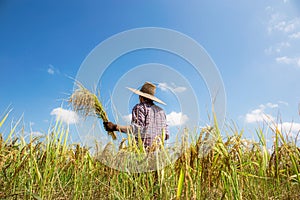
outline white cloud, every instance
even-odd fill
[[[44,136],[45,134],[42,133],[38,131],[33,131],[29,134],[34,137]]]
[[[296,133],[300,131],[300,123],[286,122],[282,122],[284,123],[278,124],[277,128],[278,126],[278,129],[285,133],[290,133],[288,132]]]
[[[268,9],[267,11],[269,11],[273,14],[270,14],[270,19],[267,26],[267,30],[269,34],[272,33],[275,28],[274,26],[278,23],[278,21],[282,19],[282,16],[278,13],[273,13],[274,11],[273,7],[272,9]]]
[[[275,60],[276,63],[284,65],[289,65],[300,68],[300,57],[298,54],[294,54],[297,52],[297,46],[294,40],[296,39],[300,39],[300,17],[291,13],[284,12],[282,9],[275,9],[269,5],[265,10],[269,19],[267,23],[267,28],[269,35],[273,34],[273,40],[280,40],[284,42],[272,44],[264,50],[265,54],[270,55],[276,55]],[[290,2],[287,0],[281,0],[285,3]],[[293,54],[290,53],[293,51]],[[288,50],[287,52],[287,48],[289,48]]]
[[[279,101],[277,102],[286,106],[290,105],[286,102],[284,101],[283,101]]]
[[[278,106],[278,104],[268,103],[265,105],[261,104],[259,107],[259,108],[253,110],[246,114],[245,118],[245,122],[247,123],[264,122],[271,122],[275,121],[275,119],[272,115],[268,114],[265,113],[265,109],[268,107],[269,108],[277,108]]]
[[[178,86],[180,87],[173,88],[173,91],[176,93],[180,93],[185,91],[187,89],[184,87]]]
[[[128,114],[130,115],[126,115],[122,117],[123,119],[127,124],[131,123],[132,115],[133,114]]]
[[[47,74],[53,75],[55,73],[53,69],[52,68],[48,68],[47,72],[49,73]]]
[[[273,27],[273,31],[274,29],[280,31],[287,33],[293,31],[298,23],[295,23],[298,21],[293,20],[288,22],[286,21],[281,21],[276,24]]]
[[[78,122],[79,118],[78,116],[74,111],[68,110],[67,110],[59,107],[54,109],[53,109],[50,114],[56,116],[56,120],[60,120],[65,123],[70,124],[74,124]]]
[[[48,74],[52,75],[56,74],[60,74],[60,71],[53,66],[54,65],[49,64],[47,71]]]
[[[270,12],[274,11],[274,8],[270,6],[268,6],[264,9],[269,12],[270,10]]]
[[[300,32],[296,32],[296,33],[291,34],[290,33],[289,38],[294,39],[299,39],[300,37]]]
[[[291,138],[291,139],[295,139],[299,133],[300,131],[300,123],[290,122],[281,122],[283,123],[275,124],[271,124],[271,128],[274,130],[277,129],[285,136],[287,136]],[[297,139],[300,140],[299,136]]]
[[[269,103],[266,104],[267,107],[272,108],[276,108],[280,106],[278,104],[274,104],[269,102]]]
[[[298,30],[300,23],[300,18],[296,17],[291,17],[281,13],[273,11],[275,9],[269,6],[265,9],[268,13],[269,17],[269,22],[268,20],[267,27],[268,33],[279,32],[286,34],[286,33],[290,33],[293,31]]]
[[[265,54],[270,55],[274,53],[274,52],[279,53],[275,51],[274,50],[273,46],[270,47],[264,50]]]
[[[295,57],[293,58],[285,56],[281,56],[283,57],[278,57],[275,59],[278,64],[294,65],[298,66],[299,68],[300,66],[300,57]]]
[[[179,113],[172,111],[171,113],[167,114],[167,122],[170,127],[173,126],[179,126],[185,124],[188,120],[188,116],[182,113],[183,112],[177,112]]]
[[[295,60],[286,56],[281,56],[283,57],[278,57],[276,58],[276,62],[282,64],[292,64],[294,61]]]
[[[288,42],[281,42],[269,47],[270,48],[265,49],[264,52],[268,55],[274,54],[278,54],[278,53],[282,52],[283,49],[290,47],[290,43]]]
[[[278,44],[278,47],[281,48],[286,47],[290,47],[290,43],[288,42],[282,42]]]
[[[250,112],[251,113],[246,114],[245,120],[247,123],[251,123],[267,121],[268,123],[268,121],[272,121],[275,119],[272,116],[264,113],[264,110],[260,109],[256,109]]]
[[[159,83],[158,85],[158,89],[159,88],[163,91],[164,91],[170,90],[175,93],[180,93],[184,92],[187,88],[182,86],[177,86],[173,83],[170,85],[166,83]]]
[[[270,114],[266,114],[265,110],[268,108],[272,109],[280,107],[278,106],[280,105],[271,103],[268,103],[264,105],[263,104],[259,106],[260,107],[248,113],[245,117],[245,121],[246,123],[265,122],[269,123],[269,126],[274,130],[276,128],[282,132],[293,138],[294,137],[300,132],[300,123],[290,122],[284,122],[276,124],[275,117],[274,117]],[[283,104],[287,106],[289,104],[288,103],[283,101],[279,101],[278,103]]]
[[[160,83],[158,84],[158,88],[159,88],[163,91],[167,91],[168,90],[168,86],[167,83]]]

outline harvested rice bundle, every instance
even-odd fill
[[[74,110],[76,112],[84,116],[87,116],[92,114],[96,114],[98,118],[102,118],[103,122],[107,122],[109,121],[106,113],[102,104],[99,100],[96,95],[92,93],[82,85],[77,83],[78,89],[76,89],[69,99],[69,103],[71,103]],[[113,132],[108,132],[109,136],[110,134],[115,141],[117,135]]]

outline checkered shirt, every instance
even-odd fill
[[[163,109],[156,105],[152,103],[146,102],[141,102],[134,107],[132,111],[132,119],[131,123],[132,131],[137,141],[138,137],[138,134],[140,134],[145,147],[150,147],[153,142],[157,139],[161,139],[163,132],[167,135],[168,133],[166,119],[166,115]]]

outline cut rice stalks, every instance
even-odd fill
[[[108,117],[101,102],[99,100],[96,95],[92,93],[82,85],[78,83],[77,82],[78,89],[76,89],[69,99],[69,102],[72,106],[75,112],[76,112],[84,116],[92,115],[96,114],[97,117],[102,119],[104,123],[105,122],[109,122]],[[117,138],[115,132],[108,132],[108,133],[114,140]]]

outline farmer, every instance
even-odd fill
[[[139,103],[135,105],[132,111],[132,116],[131,125],[125,126],[118,125],[111,122],[104,122],[104,127],[106,131],[119,131],[125,133],[132,133],[134,136],[136,141],[138,141],[139,133],[143,144],[146,149],[150,149],[155,142],[161,142],[163,138],[165,141],[170,137],[167,130],[166,115],[163,109],[153,103],[155,102],[153,101],[166,105],[163,101],[154,96],[156,88],[156,86],[149,82],[145,82],[141,89],[137,90],[132,88],[127,88],[139,96]]]

